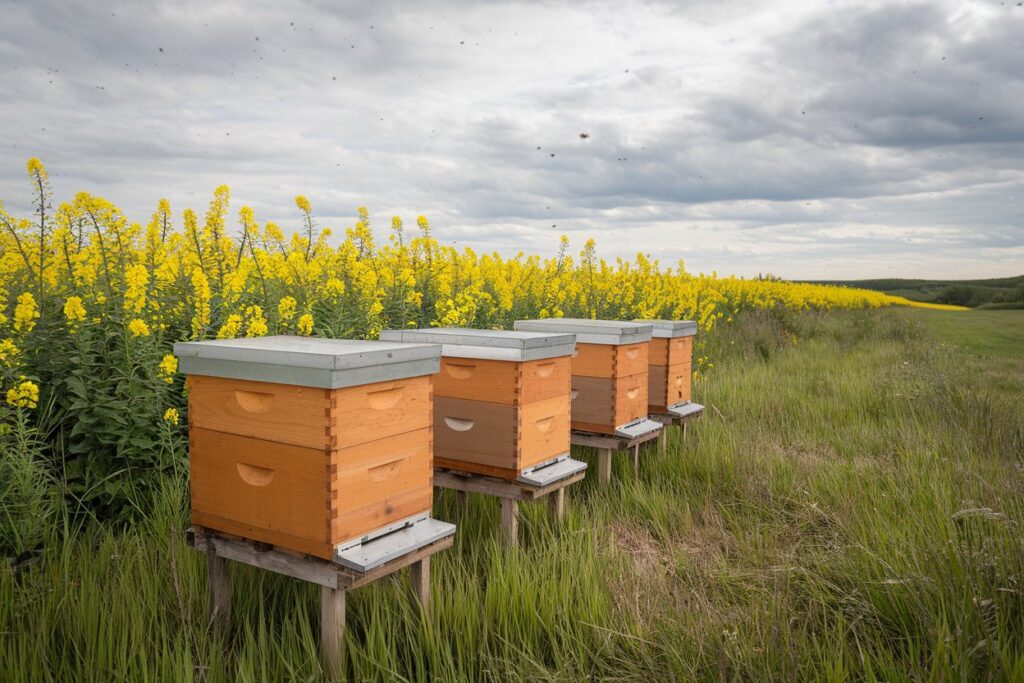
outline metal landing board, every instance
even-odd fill
[[[655,421],[645,418],[638,418],[638,419],[624,425],[615,428],[615,436],[628,439],[636,438],[661,429],[662,425]]]
[[[521,473],[518,478],[518,482],[538,487],[543,487],[565,479],[587,468],[587,463],[576,460],[566,455],[558,458],[553,462],[536,467]]]
[[[345,547],[339,546],[335,549],[334,562],[350,569],[364,573],[442,539],[455,533],[455,525],[428,517],[420,517],[394,530]]]
[[[674,417],[683,418],[695,415],[703,412],[704,408],[703,405],[691,402],[686,402],[688,403],[679,404],[669,407],[667,411],[668,414]]]

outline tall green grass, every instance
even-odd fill
[[[413,606],[399,576],[352,593],[345,653],[345,676],[357,680],[1024,680],[1024,555],[1020,525],[1024,517],[1024,423],[1017,394],[987,380],[978,359],[927,336],[911,315],[877,312],[841,314],[767,314],[743,317],[714,339],[715,372],[696,392],[708,411],[685,441],[673,433],[667,455],[646,451],[637,477],[626,455],[615,460],[613,486],[602,491],[591,478],[570,490],[565,523],[553,528],[542,506],[523,506],[522,549],[510,550],[500,543],[498,503],[478,495],[460,508],[448,492],[437,495],[435,515],[459,524],[456,545],[433,562],[434,601],[426,615]],[[55,527],[43,557],[20,570],[0,569],[0,679],[5,681],[138,680],[255,681],[320,680],[318,593],[313,585],[234,565],[233,631],[224,638],[206,620],[205,564],[184,542],[187,495],[183,482],[168,477],[144,523],[120,531],[98,526],[60,533]]]

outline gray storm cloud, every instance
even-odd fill
[[[559,234],[569,234],[578,248],[591,235],[608,258],[645,252],[667,263],[683,258],[690,270],[753,274],[766,271],[794,278],[894,276],[963,277],[1019,274],[1024,268],[1024,68],[1024,9],[1014,2],[862,3],[779,3],[753,8],[747,3],[284,3],[77,3],[44,1],[0,3],[0,125],[0,198],[9,211],[27,211],[26,158],[39,155],[51,171],[58,200],[85,189],[113,200],[135,220],[145,221],[161,196],[176,209],[204,208],[215,185],[230,184],[236,208],[250,203],[260,218],[298,227],[292,197],[307,194],[322,225],[351,225],[356,206],[366,205],[381,230],[393,215],[429,215],[439,239],[482,250],[554,252]]]

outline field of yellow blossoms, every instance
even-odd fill
[[[606,261],[598,256],[592,239],[576,254],[563,236],[559,253],[549,258],[521,254],[511,258],[443,245],[433,238],[428,220],[421,215],[411,231],[396,216],[383,243],[376,241],[365,209],[358,208],[358,221],[338,236],[318,224],[308,199],[296,196],[295,224],[285,229],[272,222],[260,222],[250,207],[230,208],[228,187],[218,187],[202,215],[188,208],[177,214],[164,199],[146,223],[133,222],[108,200],[81,192],[68,202],[54,203],[44,165],[35,157],[26,164],[35,210],[30,216],[15,217],[0,208],[0,395],[5,399],[0,418],[4,438],[41,443],[68,491],[104,514],[117,515],[155,473],[180,466],[184,388],[170,349],[174,341],[274,334],[317,335],[344,338],[372,338],[385,327],[450,326],[510,328],[514,319],[549,316],[695,319],[706,333],[745,310],[781,307],[792,309],[872,308],[911,302],[876,292],[828,286],[690,274],[680,264],[666,267],[639,253],[634,260]],[[694,372],[705,373],[710,361],[697,350]]]

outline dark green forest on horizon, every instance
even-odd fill
[[[1024,308],[1024,275],[1012,277],[974,280],[938,280],[891,278],[855,280],[829,280],[805,281],[815,284],[830,284],[874,290],[920,302],[958,305],[974,308],[999,309],[1004,308]]]

